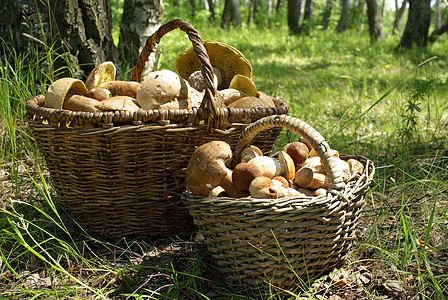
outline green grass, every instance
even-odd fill
[[[382,295],[397,296],[384,287],[385,282],[398,282],[402,290],[400,295],[430,299],[446,299],[448,282],[448,176],[447,127],[448,119],[447,57],[448,39],[441,39],[424,50],[395,51],[399,38],[390,36],[384,44],[370,45],[368,34],[350,30],[340,35],[330,31],[312,30],[308,36],[289,36],[285,25],[266,30],[255,27],[224,31],[198,21],[190,20],[204,39],[219,40],[230,44],[242,51],[253,65],[254,80],[259,90],[282,99],[290,105],[290,114],[312,124],[340,153],[364,155],[373,160],[377,169],[371,191],[366,197],[368,204],[362,216],[359,241],[347,266],[331,275],[282,294],[276,289],[262,299],[314,298],[336,294],[353,298],[361,293],[367,298],[376,299]],[[227,290],[217,274],[218,269],[204,247],[191,236],[151,240],[145,239],[109,241],[90,236],[59,206],[42,157],[26,124],[24,104],[32,96],[43,93],[61,71],[53,68],[55,59],[65,59],[59,50],[47,44],[45,55],[37,54],[35,41],[30,40],[30,52],[20,55],[7,45],[2,46],[9,59],[0,61],[0,166],[0,293],[4,299],[84,299],[88,298],[147,299],[250,299]],[[159,68],[173,69],[175,55],[190,45],[184,33],[178,30],[165,35],[159,47],[162,52]],[[278,147],[298,137],[285,131],[279,138]],[[128,72],[124,71],[122,79],[127,80]],[[355,279],[362,274],[366,280]]]

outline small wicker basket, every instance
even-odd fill
[[[40,95],[28,100],[26,106],[28,123],[46,161],[58,199],[70,212],[74,219],[91,233],[116,238],[127,236],[155,236],[180,234],[192,229],[192,220],[181,200],[181,194],[185,189],[184,173],[189,158],[196,147],[211,140],[224,140],[234,146],[243,129],[253,121],[268,115],[287,114],[289,106],[281,100],[273,99],[277,107],[242,109],[219,107],[215,101],[216,91],[212,83],[213,71],[207,52],[197,31],[188,22],[177,19],[162,25],[148,40],[140,55],[132,76],[133,80],[140,81],[143,67],[150,54],[166,33],[177,28],[186,32],[202,65],[202,72],[206,81],[206,91],[200,109],[140,110],[133,113],[120,111],[89,113],[47,108],[40,105],[45,96]],[[265,131],[257,140],[258,145],[269,153],[280,131]],[[95,128],[86,129],[85,124]]]
[[[206,244],[230,288],[237,291],[262,289],[267,287],[267,282],[277,287],[287,289],[294,288],[295,284],[301,281],[307,282],[318,277],[325,272],[343,264],[355,239],[358,221],[364,202],[364,196],[373,179],[374,171],[374,164],[365,157],[341,155],[342,159],[356,158],[365,165],[363,175],[357,180],[345,184],[342,180],[340,169],[329,152],[330,148],[321,135],[303,121],[289,116],[271,116],[260,119],[245,129],[235,150],[235,159],[241,151],[260,132],[268,128],[284,127],[300,134],[315,148],[323,162],[331,182],[327,195],[315,197],[295,197],[276,199],[265,199],[218,197],[205,197],[192,194],[188,192],[183,193],[182,198],[200,231],[204,235]]]

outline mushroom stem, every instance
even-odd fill
[[[234,185],[232,181],[232,171],[228,169],[226,176],[223,179],[219,185],[220,186],[224,189],[229,196],[235,198],[247,197],[249,194],[245,192],[238,190]]]

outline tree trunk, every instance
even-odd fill
[[[341,33],[345,31],[347,27],[348,23],[349,16],[350,12],[350,1],[348,0],[341,0],[341,11],[340,18],[337,25],[336,30],[339,33]]]
[[[304,20],[309,20],[314,21],[314,17],[313,13],[314,7],[314,0],[306,0],[305,4],[304,15],[303,21]]]
[[[256,1],[254,0],[250,0],[249,3],[249,11],[248,18],[247,22],[249,26],[253,24],[254,23],[254,19],[255,11]]]
[[[196,14],[196,1],[194,0],[189,0],[191,8],[191,17],[194,18]]]
[[[396,17],[394,23],[393,31],[394,35],[396,30],[397,31],[400,32],[401,28],[401,23],[402,17],[406,8],[406,6],[408,2],[408,0],[403,0],[401,7],[397,10],[396,15]]]
[[[399,47],[407,48],[411,48],[414,44],[419,47],[426,47],[428,39],[428,33],[431,17],[431,13],[430,0],[409,0],[410,5],[408,18],[404,32]]]
[[[368,21],[369,25],[370,39],[371,43],[379,42],[380,41],[384,41],[384,34],[382,24],[381,16],[380,12],[378,8],[377,0],[366,0],[367,6]]]
[[[121,55],[121,60],[125,67],[125,68],[134,67],[138,57],[148,37],[152,35],[161,25],[162,9],[162,0],[125,0],[123,6],[123,12],[120,27],[120,36],[119,47]],[[156,60],[156,54],[152,53],[148,59],[143,72],[144,75],[153,70]]]
[[[430,43],[431,42],[434,42],[438,37],[444,33],[448,32],[448,18],[443,25],[439,28],[434,30],[431,34],[429,38]]]
[[[436,0],[436,2],[434,6],[435,15],[434,18],[434,26],[435,30],[436,30],[440,29],[442,25],[441,16],[440,0]]]
[[[108,0],[91,1],[87,0],[68,0],[64,1],[50,0],[45,1],[24,0],[20,1],[7,1],[0,9],[0,35],[11,41],[17,52],[22,53],[28,51],[28,45],[31,40],[22,35],[23,32],[41,41],[49,47],[53,46],[60,55],[64,52],[70,56],[72,60],[71,64],[73,76],[80,78],[84,75],[88,75],[96,65],[108,60],[118,63],[118,53],[112,38],[112,20],[110,4]],[[55,69],[67,67],[66,62],[57,55],[55,59]],[[71,76],[70,72],[65,72],[60,76]],[[46,51],[41,46],[40,51]],[[12,39],[10,34],[11,29]]]
[[[242,22],[240,11],[239,0],[232,0],[232,14],[235,28],[236,27],[240,27]]]
[[[329,24],[329,20],[331,15],[334,0],[327,0],[325,10],[321,24],[325,30],[326,29],[327,29]]]
[[[223,13],[222,16],[222,25],[225,29],[229,28],[231,23],[236,27],[242,26],[241,25],[241,18],[239,4],[239,0],[225,0]]]
[[[295,34],[299,34],[299,22],[301,10],[301,0],[288,0],[288,25],[290,33]]]
[[[280,11],[282,0],[277,0],[276,9],[275,7],[276,13],[276,15],[278,15]]]
[[[214,0],[207,0],[208,5],[208,9],[210,13],[209,20],[210,22],[214,23],[216,22],[215,11],[215,5],[213,1]]]

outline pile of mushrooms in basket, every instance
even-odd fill
[[[242,150],[240,160],[232,170],[230,168],[233,154],[230,146],[224,141],[213,141],[202,145],[195,149],[189,161],[186,171],[186,184],[189,191],[196,195],[220,197],[227,196],[234,198],[249,197],[263,199],[274,199],[286,197],[320,196],[327,194],[328,179],[320,157],[304,140],[286,144],[276,157],[264,156],[261,150],[255,146],[251,145]],[[344,182],[358,179],[362,174],[364,170],[362,163],[355,159],[342,160],[337,150],[331,150],[341,168]]]
[[[144,76],[142,82],[115,80],[116,68],[112,62],[107,61],[95,67],[84,82],[74,78],[61,78],[52,83],[49,87],[41,105],[50,108],[89,112],[106,111],[128,111],[133,112],[139,109],[151,110],[156,109],[189,109],[200,106],[204,95],[205,82],[201,72],[201,65],[192,47],[188,47],[176,57],[174,65],[176,72],[167,69],[150,72]],[[204,44],[214,70],[214,84],[224,105],[237,108],[264,107],[275,107],[273,98],[257,90],[253,79],[252,68],[250,63],[238,49],[221,42],[206,40]]]

